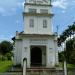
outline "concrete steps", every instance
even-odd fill
[[[61,70],[60,72],[58,71],[54,68],[50,69],[52,68],[27,68],[27,75],[63,75],[63,72]]]
[[[26,73],[26,75],[64,75],[62,70],[57,70],[54,68],[44,68],[40,67],[42,68],[38,67],[34,67],[30,68],[27,68]],[[0,75],[23,75],[23,71],[21,67],[12,67],[9,71],[5,73],[1,73]]]

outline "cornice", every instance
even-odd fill
[[[26,13],[28,12],[23,12],[23,15],[28,16],[44,16],[53,17],[55,15],[51,13],[28,13],[30,12]]]
[[[37,36],[37,37],[41,36],[42,37],[47,36],[52,37],[50,36],[54,37],[57,35],[53,34],[28,34],[22,33],[24,34],[20,34],[18,35],[24,37],[22,36],[32,37]]]
[[[30,3],[26,3],[23,5],[27,5],[38,6],[51,6],[52,8],[52,5],[48,4],[38,4],[34,3],[36,4]]]

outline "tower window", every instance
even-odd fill
[[[34,19],[30,19],[29,25],[31,26],[29,27],[34,27]]]
[[[29,13],[36,13],[36,9],[29,9]]]
[[[47,20],[45,18],[43,21],[43,28],[47,28]]]
[[[40,13],[48,13],[48,10],[46,9],[40,9]]]

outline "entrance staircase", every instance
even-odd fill
[[[31,68],[27,68],[26,71],[26,75],[64,75],[63,72],[63,70],[57,70],[54,68],[47,68],[37,67],[33,67]],[[13,67],[9,72],[1,74],[0,75],[23,75],[23,69],[20,67]]]
[[[26,73],[26,75],[64,75],[63,70],[57,70],[54,68],[37,68],[33,67],[35,68],[27,68]]]

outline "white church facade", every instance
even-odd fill
[[[16,32],[16,35],[14,41],[15,39],[15,43],[14,58],[14,65],[22,64],[20,65],[23,66],[23,59],[26,58],[27,60],[27,68],[34,67],[41,67],[39,66],[43,67],[50,68],[56,67],[54,66],[58,64],[58,54],[57,45],[57,41],[56,37],[57,37],[53,32],[52,20],[53,14],[51,12],[51,6],[52,8],[50,0],[25,0],[24,8],[23,17],[24,24],[24,28],[23,32],[20,33]]]

